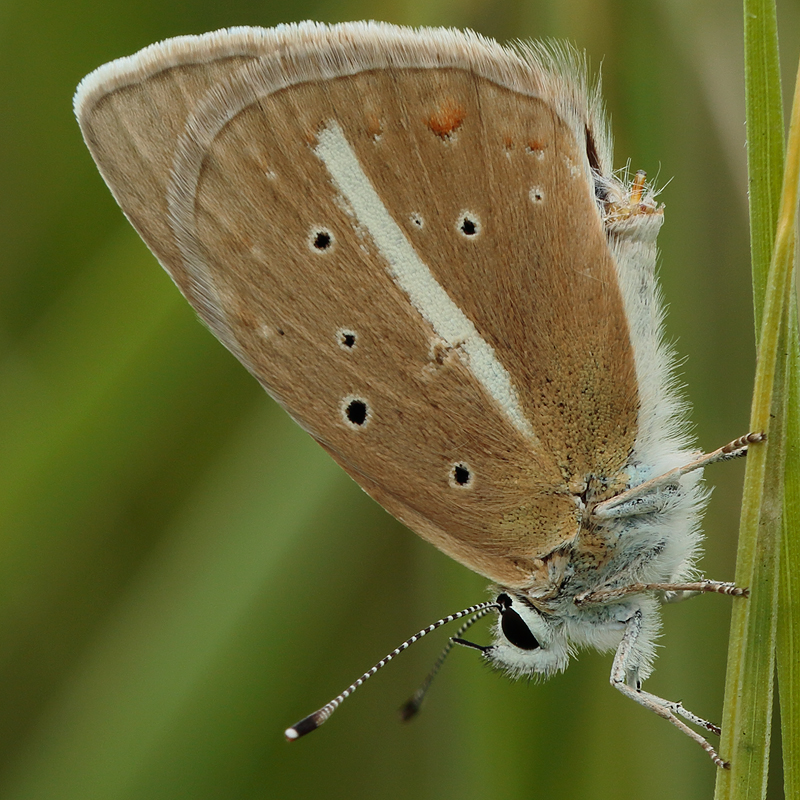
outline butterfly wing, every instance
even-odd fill
[[[580,521],[579,496],[593,476],[618,476],[634,443],[638,403],[633,357],[617,281],[595,195],[592,168],[602,167],[592,130],[601,124],[577,80],[473,35],[409,30],[367,23],[328,27],[308,24],[269,30],[241,29],[166,42],[97,70],[80,86],[75,105],[85,140],[121,207],[204,321],[273,396],[385,508],[452,557],[507,587],[530,586],[543,557],[575,537]]]

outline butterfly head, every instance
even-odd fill
[[[487,647],[477,646],[463,640],[455,640],[460,644],[476,647],[495,666],[504,670],[512,677],[535,675],[549,676],[566,668],[571,653],[566,632],[558,617],[540,611],[517,595],[502,592],[497,596],[498,618],[493,634],[494,643]]]

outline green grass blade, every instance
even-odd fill
[[[761,334],[766,286],[774,245],[784,168],[784,121],[782,105],[776,12],[774,0],[744,0],[745,89],[749,204],[752,270],[756,336]]]
[[[789,398],[795,398],[796,374],[789,366],[798,360],[785,354],[796,349],[793,272],[796,238],[795,221],[800,170],[800,81],[795,99],[785,175],[782,154],[783,129],[778,68],[777,27],[773,2],[745,2],[745,42],[751,232],[756,330],[761,332],[750,427],[770,433],[766,446],[751,448],[747,466],[737,561],[736,582],[751,587],[751,599],[735,607],[732,622],[721,750],[731,760],[732,771],[719,774],[715,797],[736,800],[762,798],[766,792],[769,755],[775,649],[777,631],[785,452],[788,433],[796,436],[796,406],[788,419]],[[781,627],[782,644],[791,632],[791,617],[785,617]],[[788,591],[788,581],[782,582],[781,597]],[[780,657],[783,665],[786,653],[784,647]]]
[[[784,509],[782,538],[777,647],[777,661],[783,754],[784,794],[786,798],[800,798],[800,351],[797,346],[797,309],[795,305],[791,308],[789,362],[787,388],[786,458],[784,482]]]

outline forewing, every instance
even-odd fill
[[[587,163],[586,145],[572,120],[547,97],[554,79],[499,48],[456,35],[444,40],[366,26],[328,29],[308,27],[261,33],[226,33],[160,46],[123,62],[85,88],[77,107],[85,139],[121,206],[202,318],[266,388],[372,496],[426,539],[477,571],[507,586],[527,586],[544,556],[576,535],[579,513],[574,496],[590,474],[615,475],[622,467],[635,434],[636,394],[628,332]]]

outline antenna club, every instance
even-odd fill
[[[421,698],[417,696],[421,693],[418,692],[410,699],[398,710],[402,721],[405,722],[409,721],[417,715],[421,707]]]
[[[300,738],[318,728],[327,717],[320,718],[319,712],[315,712],[286,730],[284,733],[286,740],[290,742]]]

